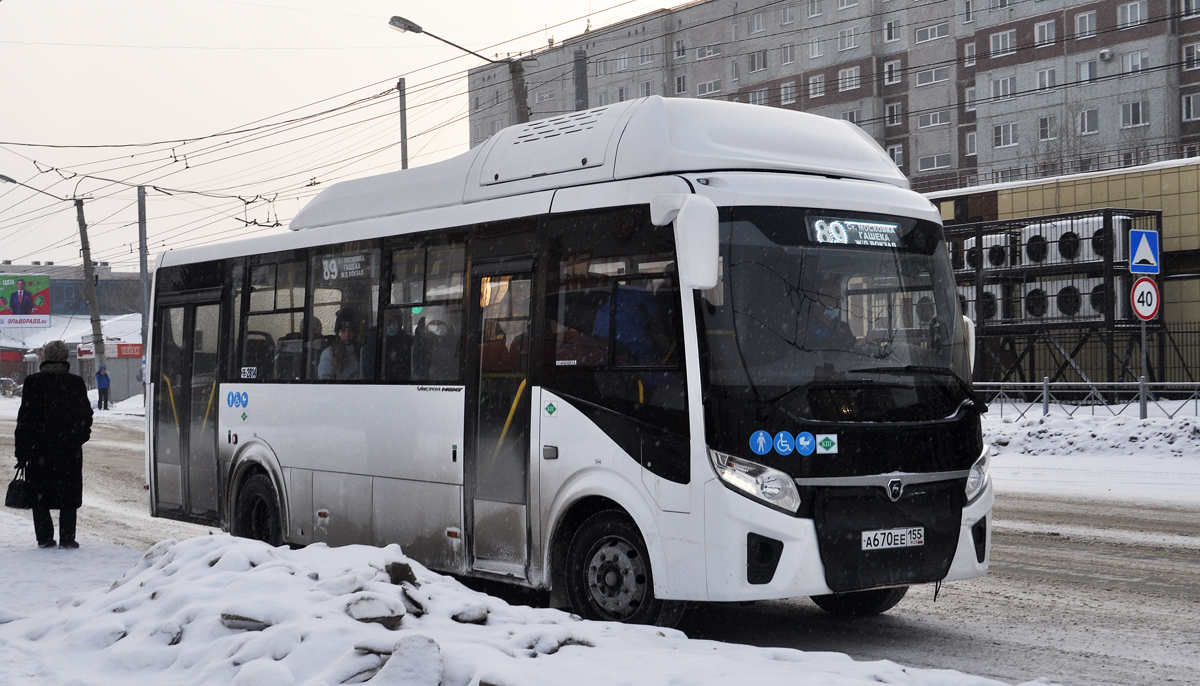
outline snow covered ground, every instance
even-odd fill
[[[261,686],[344,683],[473,685],[598,684],[921,684],[952,686],[999,683],[953,671],[913,669],[890,662],[856,662],[841,654],[751,647],[689,639],[677,631],[579,621],[559,611],[514,606],[474,591],[407,560],[399,549],[356,546],[334,549],[318,545],[295,551],[219,535],[159,543],[145,553],[84,538],[79,551],[33,549],[31,525],[15,514],[0,513],[0,684],[232,684]],[[999,493],[1059,494],[1101,500],[1166,502],[1200,507],[1200,421],[1184,412],[1174,419],[1052,414],[1044,419],[1037,408],[1023,419],[994,412],[984,421],[986,438],[995,445],[993,473]],[[135,422],[141,411],[140,397],[117,406],[105,421]],[[16,403],[0,401],[0,416],[15,416]],[[1200,548],[1200,537],[1178,536],[1176,543]]]

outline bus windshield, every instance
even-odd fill
[[[940,225],[908,218],[797,208],[737,207],[722,209],[720,283],[697,299],[706,347],[704,362],[706,399],[726,401],[727,406],[753,406],[760,422],[775,410],[797,421],[923,421],[950,417],[972,397],[966,337],[946,246]]]

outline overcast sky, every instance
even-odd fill
[[[425,36],[396,33],[386,23],[396,13],[442,37],[490,56],[545,46],[547,37],[562,39],[582,32],[590,12],[593,28],[678,2],[655,0],[556,0],[418,2],[373,0],[0,0],[0,173],[63,198],[84,197],[94,259],[109,261],[116,270],[137,269],[136,184],[152,185],[147,201],[150,252],[280,229],[314,194],[333,181],[400,169],[398,98],[391,90],[399,76],[407,78],[410,167],[462,153],[468,148],[466,70],[481,62]],[[0,259],[80,264],[78,230],[73,205],[0,182]]]

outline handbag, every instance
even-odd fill
[[[18,467],[17,474],[8,486],[5,502],[6,507],[21,509],[29,509],[33,507],[35,496],[33,490],[25,479],[25,467]]]

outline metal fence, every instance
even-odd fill
[[[1009,412],[1021,418],[1034,414],[1044,416],[1057,412],[1071,416],[1081,412],[1115,417],[1135,413],[1142,419],[1153,417],[1173,418],[1181,414],[1200,417],[1200,383],[1149,382],[1142,378],[1138,382],[1102,383],[1051,382],[1048,376],[1041,382],[974,383],[975,390],[988,403],[992,412],[998,412],[1002,418]]]

